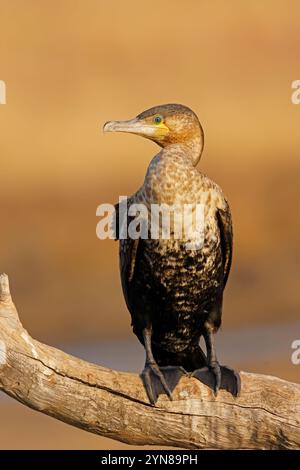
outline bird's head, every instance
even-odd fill
[[[162,147],[174,144],[189,144],[198,140],[202,151],[204,137],[202,128],[196,115],[192,110],[185,106],[177,104],[167,104],[151,108],[143,112],[133,119],[125,121],[112,121],[106,122],[103,128],[104,132],[124,132],[136,134],[152,140]]]

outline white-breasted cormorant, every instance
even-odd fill
[[[203,130],[195,113],[185,106],[176,104],[156,106],[127,121],[109,121],[104,126],[104,132],[120,131],[136,134],[152,140],[162,148],[149,165],[144,182],[140,189],[128,199],[127,204],[144,204],[150,212],[152,204],[182,205],[187,204],[204,204],[204,241],[201,249],[187,249],[188,238],[184,233],[181,239],[172,238],[146,239],[120,239],[120,268],[123,293],[132,318],[133,331],[146,349],[146,362],[142,376],[150,401],[154,404],[159,394],[165,392],[171,399],[171,391],[182,373],[189,373],[214,389],[216,393],[222,387],[236,396],[240,389],[240,375],[228,367],[219,365],[214,344],[214,333],[219,329],[221,322],[223,293],[230,271],[232,255],[232,226],[230,210],[222,191],[218,185],[196,169],[203,150],[204,140]],[[206,357],[199,344],[200,336],[204,337],[207,353]],[[117,228],[119,220],[120,205],[116,204]]]

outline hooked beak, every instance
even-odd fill
[[[156,126],[141,119],[137,117],[128,121],[109,121],[104,124],[103,128],[103,132],[127,132],[145,137],[152,140],[161,146],[165,136],[169,133],[169,128],[164,124]]]
[[[136,134],[150,136],[155,136],[155,127],[142,122],[137,118],[125,121],[110,121],[106,122],[103,128],[103,132],[123,132]]]

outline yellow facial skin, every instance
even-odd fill
[[[158,139],[166,136],[169,134],[170,130],[167,125],[166,125],[162,116],[158,115],[154,115],[154,116],[147,118],[144,120],[145,124],[146,125],[153,129],[152,139]],[[149,137],[151,136],[147,135],[144,137]]]

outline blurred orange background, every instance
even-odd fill
[[[9,273],[13,296],[23,324],[36,339],[57,345],[101,345],[104,340],[116,344],[135,342],[120,287],[117,244],[111,240],[101,241],[96,238],[96,207],[103,202],[117,203],[119,195],[131,195],[142,182],[148,163],[158,149],[152,142],[128,135],[102,135],[102,125],[106,120],[130,118],[153,105],[171,102],[186,104],[198,114],[206,134],[205,151],[198,167],[221,185],[231,204],[234,222],[234,263],[225,298],[222,338],[247,335],[249,354],[234,350],[235,367],[272,374],[299,382],[300,366],[291,365],[291,340],[300,338],[299,299],[300,232],[299,139],[300,107],[291,103],[291,83],[300,77],[299,2],[275,0],[243,2],[237,0],[140,2],[89,0],[0,0],[0,79],[6,82],[8,104],[0,106],[1,198],[0,271]],[[0,431],[0,448],[128,448],[111,441],[87,434],[28,410],[8,399],[1,399],[0,418],[5,424]],[[289,332],[280,350],[274,348],[282,326]],[[250,352],[268,347],[269,354],[254,358]],[[126,349],[124,345],[122,367],[132,369],[132,364],[126,365]],[[100,352],[96,348],[95,361],[103,363]],[[113,367],[121,367],[116,356]]]

